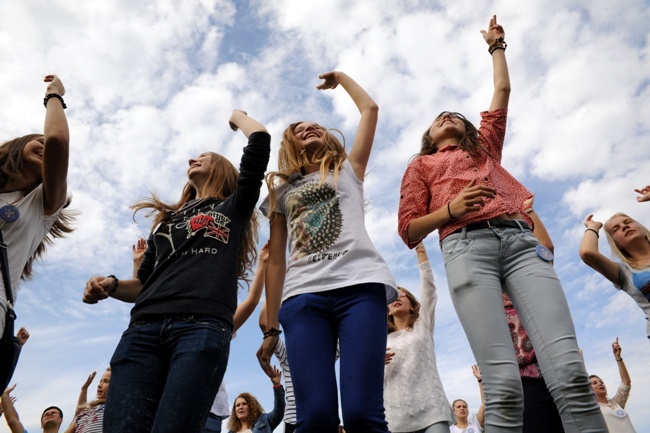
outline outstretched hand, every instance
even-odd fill
[[[484,39],[488,45],[492,45],[500,38],[505,38],[505,32],[502,26],[497,23],[497,16],[493,15],[489,22],[488,30],[481,30],[481,35],[482,33]]]
[[[477,380],[482,380],[482,377],[478,365],[474,364],[473,366],[472,364],[472,372],[474,376]]]
[[[94,379],[96,375],[96,370],[89,375],[87,379],[84,383],[81,388],[83,390],[87,390]]]
[[[49,83],[46,89],[46,95],[54,93],[63,96],[65,93],[65,89],[61,81],[57,75],[48,75],[44,77],[44,82]]]
[[[238,109],[234,109],[229,120],[229,125],[230,127],[233,131],[237,131],[239,129],[238,122],[238,117],[242,114],[247,116],[247,112],[243,110]]]
[[[633,190],[639,194],[641,194],[636,198],[638,202],[646,202],[650,201],[650,185],[648,185],[644,187],[639,189],[637,189]]]
[[[273,375],[271,376],[271,380],[273,384],[274,387],[277,387],[281,385],[282,372],[275,366],[273,366],[272,369]]]
[[[316,87],[320,90],[330,89],[334,89],[338,86],[339,82],[339,75],[342,72],[334,71],[330,71],[332,72],[327,72],[319,76],[320,79],[325,80],[321,84]]]
[[[256,354],[260,365],[264,372],[271,378],[273,378],[274,372],[273,368],[270,363],[271,357],[278,343],[279,336],[275,335],[272,335],[265,338],[264,339],[262,344],[258,350]]]
[[[27,331],[25,327],[21,327],[17,333],[16,336],[18,340],[21,347],[26,343],[30,336],[29,332]]]
[[[586,218],[584,222],[584,226],[588,229],[592,229],[598,232],[603,226],[603,223],[598,221],[593,220],[593,214],[589,214]]]
[[[483,185],[477,185],[475,178],[449,203],[449,209],[451,212],[451,216],[455,219],[462,217],[471,212],[475,212],[481,210],[485,204],[484,198],[496,198],[496,191],[494,188]]]

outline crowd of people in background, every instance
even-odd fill
[[[398,231],[405,244],[415,250],[421,285],[419,299],[406,288],[398,286],[365,229],[364,180],[378,121],[378,104],[349,75],[335,70],[321,75],[320,91],[342,87],[360,111],[358,125],[349,154],[332,129],[310,121],[296,121],[283,131],[277,168],[267,173],[271,138],[265,127],[242,110],[234,110],[228,122],[233,131],[241,130],[247,139],[238,169],[224,156],[207,151],[189,160],[186,183],[177,202],[165,202],[154,195],[131,206],[153,218],[151,235],[133,244],[133,276],[91,276],[85,287],[82,301],[92,305],[110,298],[133,304],[130,322],[98,384],[96,398],[89,403],[87,393],[96,375],[95,371],[83,382],[75,411],[65,433],[221,432],[224,419],[229,433],[270,433],[284,421],[284,432],[394,432],[431,433],[636,432],[625,409],[632,385],[617,336],[612,349],[622,383],[611,399],[600,376],[588,375],[576,336],[568,304],[554,268],[554,244],[533,207],[534,195],[501,165],[510,93],[504,30],[494,15],[482,35],[492,59],[494,92],[478,129],[458,112],[442,111],[422,134],[421,147],[404,174],[399,200]],[[0,303],[3,341],[24,345],[30,335],[23,327],[14,335],[13,295],[49,242],[71,231],[67,183],[69,138],[62,81],[55,75],[47,75],[45,132],[16,138],[0,146],[0,225],[8,261]],[[603,224],[587,216],[579,253],[583,261],[630,296],[650,318],[650,231],[630,216],[618,212]],[[482,402],[474,416],[464,399],[450,400],[438,371],[434,334],[438,294],[423,239],[437,229],[451,298],[474,355],[473,373]],[[258,320],[264,340],[256,356],[272,383],[274,407],[267,413],[254,395],[241,392],[229,406],[224,377],[229,361],[231,339],[259,305],[264,289],[267,294]],[[16,409],[10,370],[3,376],[2,413],[12,433],[25,432]],[[257,251],[259,219],[256,208],[265,177],[269,192],[259,208],[270,222],[269,242]],[[41,427],[45,433],[59,432],[63,425],[63,411],[53,405],[42,412]],[[248,281],[256,265],[247,299],[237,304],[238,283]],[[598,240],[603,227],[615,260],[599,252]],[[650,202],[650,185],[636,190],[639,202]]]

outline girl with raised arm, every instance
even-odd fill
[[[131,323],[124,333],[111,361],[112,379],[104,417],[104,433],[177,432],[201,432],[226,369],[237,299],[238,279],[244,279],[256,256],[257,224],[254,213],[270,151],[270,137],[263,126],[240,110],[235,110],[230,119],[232,129],[240,129],[248,138],[238,173],[234,166],[223,156],[208,151],[189,161],[188,181],[177,204],[167,204],[154,197],[133,206],[136,211],[147,209],[154,218],[154,228],[147,242],[147,248],[135,279],[119,280],[114,276],[90,278],[85,288],[84,302],[95,303],[110,296],[125,302],[135,303],[131,313]]]
[[[384,401],[389,428],[391,432],[448,433],[451,409],[439,376],[434,348],[433,334],[435,322],[435,310],[438,297],[433,277],[433,272],[424,246],[421,242],[416,248],[421,284],[421,302],[410,292],[402,287],[398,288],[398,299],[388,306],[388,356],[386,362],[384,384]]]
[[[371,242],[364,225],[363,181],[376,129],[378,107],[371,97],[353,80],[343,72],[328,72],[319,77],[324,80],[318,89],[332,89],[341,84],[362,114],[350,154],[326,128],[313,122],[296,122],[284,131],[279,154],[279,169],[267,177],[271,194],[261,207],[271,221],[270,254],[266,280],[267,324],[264,342],[257,355],[262,366],[270,376],[270,359],[277,344],[280,322],[286,334],[287,353],[290,360],[297,411],[296,431],[336,433],[338,429],[338,402],[335,363],[337,340],[340,344],[340,382],[343,423],[347,431],[387,432],[383,406],[383,379],[386,337],[386,304],[396,298],[396,286],[387,266]],[[289,260],[286,259],[287,240],[289,244]]]
[[[593,219],[593,214],[588,215],[584,222],[586,228],[580,246],[580,255],[583,261],[613,283],[616,288],[625,292],[633,299],[644,312],[646,320],[646,334],[650,340],[650,230],[623,212],[618,212],[605,222],[604,226],[607,239],[612,254],[618,261],[613,261],[598,251],[599,230],[603,227],[603,223]],[[635,190],[639,195],[636,201],[643,202],[650,200],[650,186]]]
[[[567,432],[607,432],[579,353],[572,319],[562,288],[551,263],[552,254],[538,242],[531,230],[532,221],[522,209],[522,203],[533,195],[506,171],[501,162],[510,90],[510,83],[505,54],[505,31],[494,16],[482,33],[493,62],[494,92],[488,111],[481,113],[482,119],[479,131],[460,114],[444,111],[423,134],[421,151],[407,169],[402,182],[399,212],[399,234],[411,248],[438,228],[451,298],[483,376],[486,398],[486,430],[493,432],[521,432],[523,403],[519,371],[503,309],[502,290],[507,293],[517,310],[536,350],[542,372],[557,404]]]
[[[69,130],[64,110],[66,106],[63,100],[65,89],[60,79],[55,75],[48,75],[43,79],[47,84],[44,103],[46,110],[43,134],[29,134],[6,142],[0,146],[0,228],[4,241],[7,245],[8,269],[14,296],[14,301],[19,288],[19,281],[29,279],[31,275],[33,261],[44,253],[46,245],[54,239],[72,231],[70,225],[72,218],[62,210],[70,202],[67,193],[67,178],[69,158]],[[4,285],[0,289],[0,336],[4,330],[7,301]]]

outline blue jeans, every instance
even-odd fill
[[[517,228],[488,228],[451,234],[441,243],[451,298],[482,374],[486,400],[486,412],[485,429],[491,433],[522,432],[523,402],[522,384],[509,330],[503,312],[502,289],[508,294],[520,316],[534,348],[546,383],[557,405],[566,433],[584,432],[607,433],[607,428],[592,390],[577,344],[574,327],[564,293],[551,263],[542,259],[536,252],[537,240],[529,229]]]
[[[335,371],[335,357],[338,339],[340,347],[340,380],[343,423],[347,432],[388,432],[383,405],[383,381],[387,323],[385,290],[382,284],[364,284],[323,292],[297,295],[285,301],[280,309],[279,318],[285,333],[287,352],[294,387],[297,415],[296,432],[301,433],[337,433],[339,424],[338,411],[338,395]]]
[[[230,326],[224,321],[208,316],[195,316],[162,318],[134,323],[124,332],[111,360],[111,384],[107,399],[104,420],[104,433],[176,433],[180,431],[187,433],[202,433],[209,411],[225,372],[228,359],[231,335]]]
[[[203,431],[203,433],[221,433],[222,429],[222,422],[227,417],[222,417],[214,414],[210,412]]]

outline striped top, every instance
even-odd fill
[[[85,408],[76,416],[74,433],[102,433],[103,427],[103,419],[105,404],[101,403],[95,406]]]
[[[281,365],[283,372],[285,386],[286,404],[284,418],[285,423],[296,425],[296,412],[295,399],[293,391],[293,387],[285,345],[283,341],[279,339],[274,351],[276,357]]]

